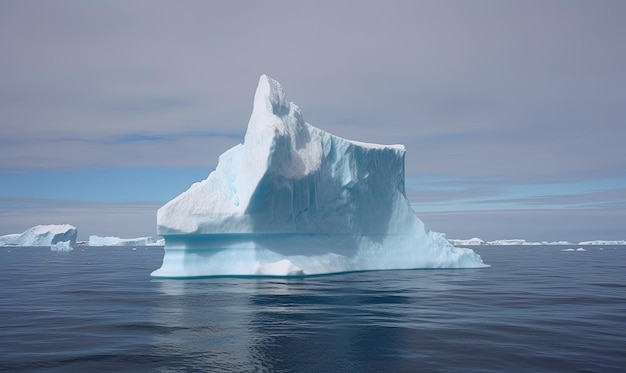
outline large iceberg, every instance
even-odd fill
[[[12,234],[0,236],[0,246],[51,246],[59,242],[66,241],[72,246],[76,245],[77,230],[74,226],[67,224],[63,224],[61,225],[38,225],[30,228],[20,234]]]
[[[151,274],[156,277],[193,277],[231,275],[251,275],[276,276],[309,275],[368,270],[430,268],[472,268],[485,266],[479,256],[469,249],[453,247],[442,234],[430,231],[414,213],[406,196],[404,168],[405,148],[401,145],[384,146],[347,140],[330,134],[305,122],[298,106],[286,100],[283,90],[277,81],[262,75],[256,91],[253,109],[243,144],[236,145],[221,155],[216,168],[205,180],[198,182],[159,209],[157,215],[158,234],[165,238],[165,252],[162,267]]]

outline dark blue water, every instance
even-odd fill
[[[476,249],[492,268],[469,270],[424,270],[368,272],[299,279],[258,279],[152,280],[148,274],[161,265],[162,248],[78,248],[71,252],[53,252],[46,248],[0,248],[0,370],[50,372],[122,371],[175,372],[201,371],[336,372],[492,372],[515,371],[572,372],[576,371],[609,372],[626,371],[626,247],[587,247],[587,252],[563,252],[561,247],[480,247]]]

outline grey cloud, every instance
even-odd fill
[[[475,175],[544,180],[623,173],[626,150],[621,144],[625,108],[621,98],[626,96],[626,52],[622,46],[626,25],[621,16],[626,10],[623,2],[476,2],[445,1],[295,3],[286,2],[185,2],[174,5],[166,2],[2,2],[0,29],[0,116],[3,138],[41,140],[72,135],[113,138],[142,133],[163,137],[176,132],[206,131],[244,133],[250,111],[255,84],[260,73],[268,73],[283,83],[289,98],[300,105],[308,122],[344,137],[379,143],[406,143],[408,175]],[[123,158],[109,155],[104,148],[86,164],[80,154],[84,149],[78,144],[65,144],[66,160],[78,167],[110,166]],[[18,168],[22,159],[30,165],[40,151],[16,147],[5,150]],[[122,151],[119,145],[109,151],[135,153],[130,147]],[[189,159],[185,156],[169,163],[182,165]],[[214,166],[217,157],[205,162]]]
[[[31,169],[54,169],[61,170],[81,168],[148,167],[180,168],[185,167],[210,167],[215,164],[220,154],[225,150],[241,142],[229,136],[182,136],[175,134],[159,141],[158,135],[151,140],[149,136],[142,138],[132,134],[127,137],[90,139],[72,138],[60,138],[43,142],[39,141],[32,141],[15,143],[6,142],[2,145],[3,155],[0,159],[0,167],[6,169],[26,168]]]
[[[4,1],[0,2],[0,168],[213,167],[222,151],[242,141],[258,76],[265,72],[282,82],[289,99],[299,104],[308,122],[343,137],[378,143],[403,143],[407,146],[406,177],[440,177],[442,182],[407,190],[412,201],[454,208],[454,201],[473,199],[476,210],[498,198],[501,203],[522,205],[526,210],[420,212],[429,226],[459,239],[481,234],[485,240],[507,238],[502,232],[515,232],[526,239],[623,239],[623,193],[618,191],[512,200],[498,193],[508,186],[563,182],[624,175],[626,150],[623,146],[626,90],[625,3],[621,1],[480,1],[302,2],[106,1]],[[73,223],[84,234],[133,236],[154,234],[155,206],[65,203],[60,201],[0,202],[0,228],[11,234],[40,223]],[[558,210],[539,208],[589,203],[595,208]]]
[[[597,209],[626,210],[626,189],[609,190],[583,193],[556,195],[545,195],[533,196],[529,198],[520,198],[516,199],[508,198],[504,198],[497,201],[500,203],[504,203],[526,206],[553,208],[572,209],[572,208],[583,209]],[[491,203],[492,199],[491,200],[478,201],[475,203]]]

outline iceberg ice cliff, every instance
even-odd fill
[[[305,122],[299,107],[287,100],[279,83],[263,74],[256,90],[253,109],[243,143],[228,150],[220,156],[217,167],[205,180],[198,182],[159,209],[157,215],[158,234],[165,238],[165,252],[162,267],[151,274],[156,277],[194,277],[228,275],[256,275],[279,276],[308,275],[367,270],[429,268],[452,268],[485,267],[481,258],[471,250],[452,246],[443,235],[430,231],[413,211],[405,194],[404,160],[405,148],[401,145],[388,146],[351,141],[330,134]]]
[[[66,252],[73,251],[74,249],[70,241],[59,241],[51,245],[51,251],[57,251]]]

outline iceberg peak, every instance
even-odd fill
[[[288,134],[298,136],[300,132],[305,131],[305,124],[300,110],[297,105],[288,101],[282,87],[279,82],[266,75],[261,75],[255,94],[253,110],[249,123],[246,138],[248,134],[258,136],[262,130],[269,131],[273,131],[279,135],[283,135]]]
[[[343,139],[306,123],[298,106],[288,101],[280,84],[266,75],[261,75],[254,97],[254,105],[243,142],[220,155],[216,169],[204,180],[195,184],[159,209],[157,215],[158,234],[165,238],[165,255],[162,267],[152,274],[159,277],[175,277],[229,275],[303,275],[377,269],[464,267],[484,267],[479,256],[469,249],[455,248],[442,235],[430,231],[414,213],[405,194],[404,146],[369,144]]]
[[[264,73],[259,80],[255,95],[253,113],[257,110],[267,112],[280,117],[289,113],[290,107],[290,103],[286,100],[284,91],[280,83],[266,75]]]

